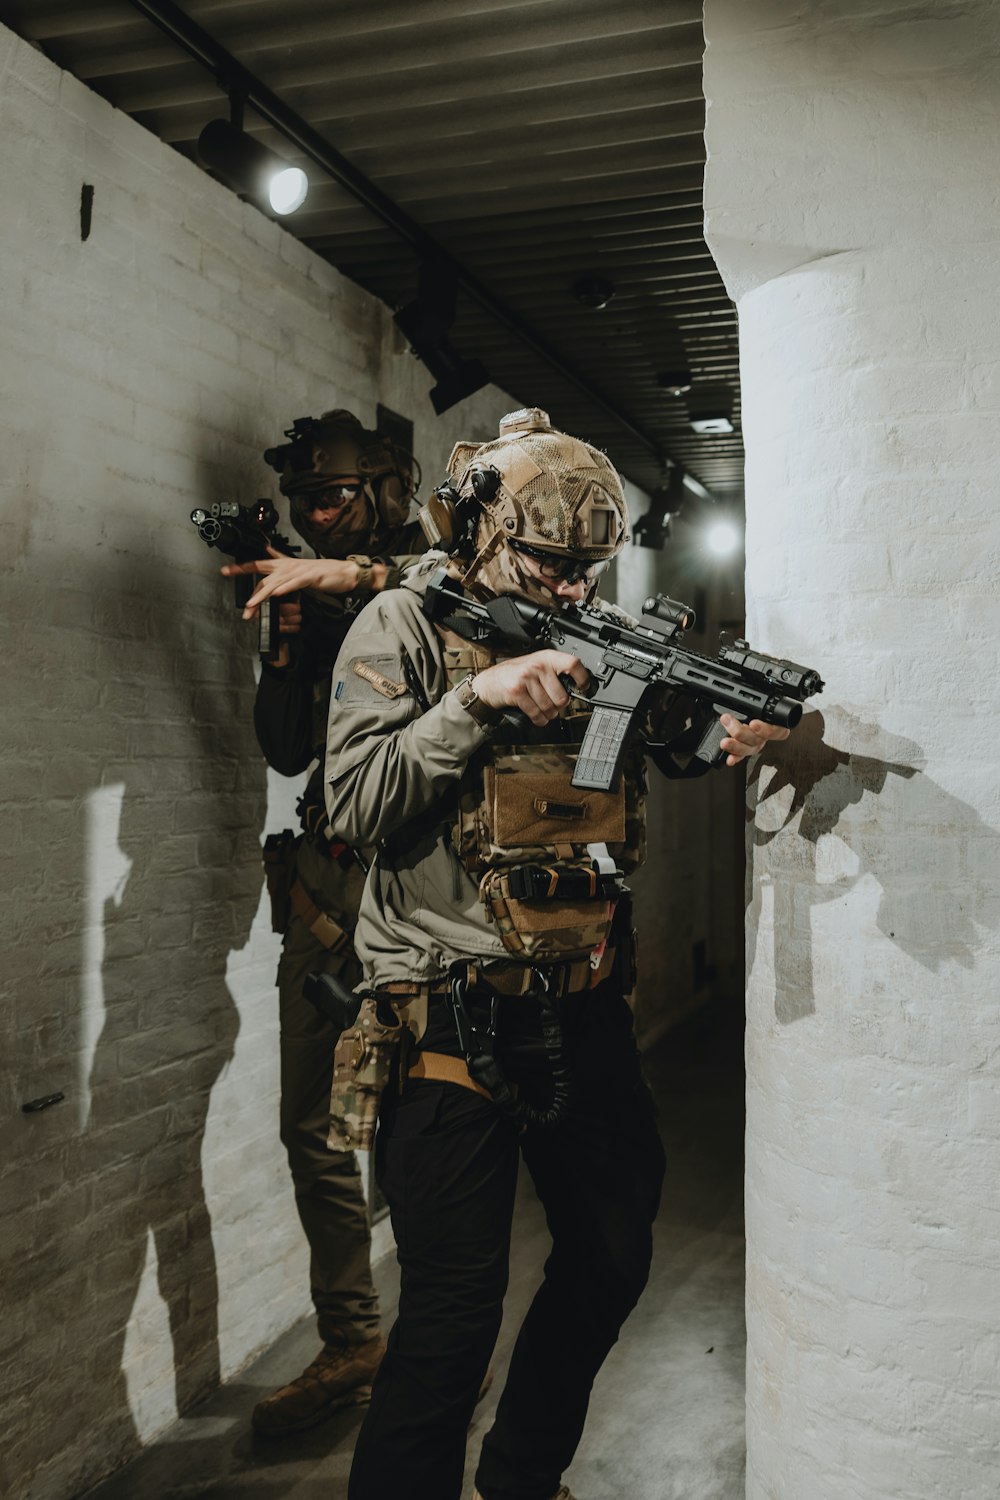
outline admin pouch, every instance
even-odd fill
[[[607,941],[625,863],[633,867],[640,857],[643,781],[624,776],[611,792],[575,788],[571,785],[577,753],[573,745],[496,746],[488,763],[473,774],[460,792],[458,817],[453,830],[454,845],[466,870],[479,879],[480,896],[508,953],[524,962],[564,962],[589,957]]]
[[[381,1098],[392,1077],[405,1024],[395,1015],[389,1025],[380,1018],[376,1001],[368,997],[362,1004],[355,1026],[341,1035],[336,1047],[331,1095],[331,1117],[327,1146],[334,1150],[370,1150],[373,1145]]]
[[[617,876],[609,876],[614,894],[598,895],[601,879],[590,860],[575,869],[563,865],[546,870],[539,866],[498,867],[486,873],[480,885],[480,895],[507,951],[515,958],[533,962],[570,962],[589,957],[607,941],[614,913]],[[574,897],[561,893],[572,883],[579,889],[587,885],[595,894]]]
[[[470,766],[458,789],[458,805],[452,826],[452,843],[467,873],[478,881],[481,899],[509,955],[520,960],[544,963],[571,962],[598,953],[608,937],[622,878],[643,862],[645,851],[645,769],[641,752],[629,755],[616,789],[605,792],[571,786],[578,750],[590,718],[590,708],[580,711],[575,703],[560,717],[565,743],[517,746],[492,743]],[[497,657],[438,625],[447,684],[452,688],[467,675],[490,666]]]

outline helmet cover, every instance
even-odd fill
[[[605,454],[585,442],[552,428],[547,413],[535,407],[513,412],[501,419],[498,438],[485,444],[457,443],[449,463],[452,482],[462,498],[476,499],[478,506],[477,552],[462,582],[475,593],[478,586],[491,593],[539,589],[538,580],[519,565],[517,550],[504,544],[521,541],[535,549],[594,565],[606,564],[614,558],[628,539],[628,511],[621,480]],[[551,599],[552,590],[540,590]]]
[[[366,429],[354,414],[344,409],[331,410],[309,425],[306,443],[289,444],[279,483],[280,490],[289,498],[291,524],[320,557],[345,557],[354,553],[376,554],[408,520],[410,503],[416,488],[413,459],[382,433]],[[365,523],[359,526],[356,506],[346,506],[342,523],[325,530],[311,523],[312,506],[335,482],[355,477],[362,482],[365,502]],[[312,460],[307,466],[301,463],[304,451]]]

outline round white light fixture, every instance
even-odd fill
[[[308,179],[304,171],[296,167],[287,167],[274,174],[268,185],[268,197],[271,208],[276,214],[283,215],[292,213],[304,203],[308,190]]]
[[[206,124],[199,137],[197,147],[199,161],[236,192],[276,214],[287,215],[299,208],[307,197],[308,177],[302,169],[290,166],[288,162],[228,120],[216,119]]]
[[[735,525],[726,521],[720,521],[713,524],[709,529],[706,535],[706,547],[715,556],[721,558],[730,557],[738,550],[740,543],[740,535]]]

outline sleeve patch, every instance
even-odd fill
[[[397,654],[355,658],[350,664],[349,673],[340,696],[340,703],[359,702],[372,702],[373,693],[384,699],[393,701],[407,694],[409,689],[404,677],[401,659]]]

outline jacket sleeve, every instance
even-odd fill
[[[313,731],[313,674],[301,651],[286,668],[275,668],[263,663],[254,706],[254,727],[260,747],[269,765],[284,776],[294,776],[305,770],[314,758],[316,749]]]
[[[263,663],[254,708],[254,725],[259,745],[269,765],[284,776],[293,777],[307,769],[317,753],[314,701],[318,677],[328,681],[332,662],[348,626],[344,597],[311,590],[304,593],[303,632],[290,640],[291,660],[286,668],[276,668]],[[402,553],[396,556],[361,561],[385,561],[388,570],[385,591],[396,588],[405,569],[423,559],[419,553]]]
[[[489,731],[475,723],[446,684],[439,648],[431,626],[423,620],[415,597],[404,589],[379,596],[366,608],[346,638],[335,667],[327,743],[327,806],[332,830],[353,846],[375,843],[401,831],[409,821],[428,811],[461,775],[470,757],[489,739]]]

